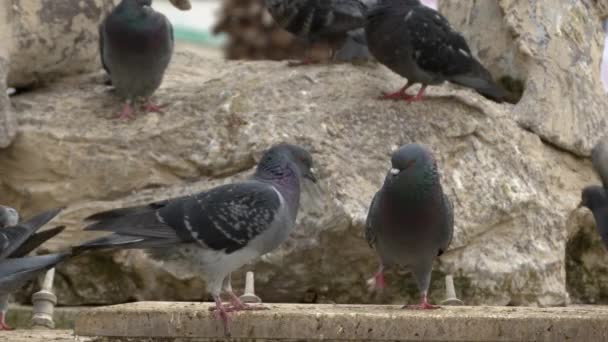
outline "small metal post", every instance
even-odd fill
[[[452,275],[446,275],[445,279],[446,291],[446,299],[440,303],[443,305],[449,306],[451,305],[455,306],[459,305],[463,305],[463,302],[459,299],[456,296],[454,283]]]
[[[53,329],[55,326],[53,319],[54,306],[57,304],[57,298],[52,291],[55,271],[54,267],[46,273],[42,283],[41,290],[32,295],[33,309],[33,314],[31,322],[33,328],[46,328]]]
[[[262,303],[262,302],[261,298],[256,295],[255,296],[254,287],[254,273],[250,271],[249,270],[246,274],[246,278],[244,294],[239,297],[239,299],[245,303]]]

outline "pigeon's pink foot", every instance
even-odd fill
[[[393,100],[403,100],[407,101],[415,97],[407,94],[401,90],[393,93],[384,93],[381,97],[380,95],[379,99],[384,100],[388,99]]]
[[[427,299],[427,295],[425,294],[424,294],[420,303],[415,305],[406,305],[402,307],[403,309],[424,310],[430,310],[442,308],[439,306],[430,304]]]
[[[230,337],[230,333],[228,323],[229,323],[229,319],[228,312],[222,303],[221,299],[218,294],[218,296],[214,296],[214,301],[215,299],[216,306],[209,309],[215,312],[216,319],[221,320],[224,328],[224,334],[226,337]]]
[[[380,266],[380,268],[376,274],[371,278],[367,281],[369,291],[380,290],[382,290],[386,288],[386,284],[383,272],[383,266]]]
[[[248,311],[257,310],[267,310],[270,309],[262,305],[252,305],[245,303],[242,302],[239,297],[238,297],[233,293],[235,292],[228,292],[230,299],[231,304],[225,309],[229,312],[234,311],[239,311],[250,310]]]
[[[115,119],[122,120],[134,119],[134,117],[133,110],[130,104],[126,103],[123,107],[123,109],[115,118]]]
[[[422,101],[424,98],[424,94],[426,87],[426,85],[423,85],[419,91],[417,95],[409,98],[405,98],[402,100],[405,100],[407,102],[415,102]]]
[[[147,102],[143,107],[144,112],[149,113],[147,112],[163,113],[162,107],[160,105],[156,105],[150,102]]]
[[[0,313],[0,330],[8,331],[13,330],[14,330],[12,327],[8,326],[5,322],[5,315],[4,313]]]

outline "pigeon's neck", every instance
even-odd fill
[[[438,201],[443,194],[437,171],[435,167],[428,167],[418,171],[410,177],[402,177],[386,188],[386,195],[392,200],[409,203],[408,207],[415,207],[418,205],[424,205],[430,201]]]
[[[300,195],[300,178],[295,168],[288,163],[284,164],[267,165],[265,168],[258,168],[254,176],[258,180],[272,185],[278,190],[285,200],[294,219],[295,219],[299,205]]]

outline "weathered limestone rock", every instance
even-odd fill
[[[9,52],[10,66],[8,77],[8,85],[15,87],[28,87],[34,84],[48,81],[59,76],[75,74],[94,70],[99,67],[98,46],[98,25],[113,6],[113,0],[5,0],[1,6],[7,10],[7,16],[0,20],[6,20],[10,34],[11,39],[7,40]]]
[[[0,148],[4,148],[10,144],[16,135],[17,125],[16,119],[11,109],[6,87],[5,82],[8,71],[8,49],[6,45],[2,44],[0,47]],[[0,3],[0,41],[4,42],[8,41],[9,37],[8,25],[6,21],[8,17],[8,7],[6,3]]]
[[[588,156],[591,148],[608,129],[608,101],[600,80],[600,66],[603,50],[604,36],[602,21],[608,8],[605,0],[586,0],[578,1],[562,0],[552,1],[536,0],[520,2],[510,0],[468,1],[455,1],[439,0],[439,8],[458,29],[462,31],[473,49],[495,75],[509,76],[524,82],[525,92],[521,101],[511,114],[517,119],[518,124],[538,134],[542,140],[581,156]]]
[[[417,295],[412,277],[398,273],[389,274],[390,290],[382,299],[366,293],[365,279],[375,270],[376,259],[363,238],[363,224],[372,195],[382,183],[392,149],[414,140],[429,145],[437,154],[447,190],[455,203],[456,224],[454,241],[434,274],[433,300],[444,299],[442,273],[454,273],[460,296],[469,304],[556,305],[567,303],[565,256],[568,217],[577,204],[581,187],[594,177],[589,163],[544,143],[536,134],[520,126],[511,113],[520,106],[492,103],[463,88],[432,87],[428,101],[411,104],[375,100],[379,93],[398,88],[404,81],[382,67],[341,65],[288,68],[277,62],[226,62],[178,52],[157,95],[158,102],[168,104],[165,114],[145,114],[130,122],[108,120],[121,106],[111,92],[106,91],[96,75],[76,77],[14,98],[21,133],[10,148],[0,152],[0,202],[11,203],[27,213],[58,205],[70,205],[55,223],[68,225],[69,231],[49,245],[51,250],[93,236],[80,232],[81,218],[95,211],[193,192],[248,176],[263,150],[279,141],[292,141],[311,149],[321,175],[321,185],[307,187],[298,227],[291,240],[247,269],[256,270],[257,292],[265,301],[316,302],[403,302]],[[152,261],[137,250],[79,259],[60,268],[56,279],[61,304],[115,303],[138,299],[199,300],[207,298],[202,279],[195,271],[174,270]],[[235,287],[242,288],[242,273],[238,271]],[[533,111],[543,111],[541,101]]]

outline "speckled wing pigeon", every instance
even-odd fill
[[[45,241],[55,236],[65,228],[62,226],[36,233],[36,231],[56,216],[62,209],[55,209],[49,210],[35,216],[29,220],[20,224],[18,222],[18,212],[12,208],[0,206],[0,217],[10,219],[2,219],[0,233],[0,330],[9,330],[11,329],[5,322],[6,313],[8,309],[8,297],[10,293],[16,290],[27,281],[33,279],[41,271],[38,257],[20,258],[39,246]]]
[[[432,154],[426,147],[414,143],[403,146],[392,155],[392,166],[385,179],[383,186],[375,195],[371,203],[366,223],[366,239],[379,255],[380,265],[379,270],[369,283],[381,288],[385,286],[383,274],[385,267],[396,266],[408,267],[414,276],[421,294],[421,304],[409,308],[426,309],[437,308],[427,302],[427,292],[429,287],[433,260],[447,250],[452,238],[454,221],[452,204],[442,189],[436,164]]]
[[[143,98],[146,102],[143,110],[161,112],[160,108],[150,102],[150,98],[160,85],[173,53],[174,41],[172,25],[164,15],[151,9],[152,0],[122,0],[114,10],[104,19],[99,28],[100,42],[100,55],[103,67],[108,73],[117,93],[127,101],[119,117],[123,119],[132,117],[133,113],[132,104],[138,99]]]
[[[369,54],[365,45],[355,38],[357,34],[356,30],[364,27],[366,13],[370,4],[374,3],[378,0],[265,0],[266,7],[278,25],[306,42],[310,44],[323,42],[330,46],[333,60],[336,54],[348,42],[348,46],[339,56],[341,61],[347,61],[351,59],[364,57]],[[309,64],[313,62],[309,57],[300,63],[293,63],[289,65]]]
[[[603,186],[588,186],[583,189],[581,197],[581,202],[578,207],[584,206],[592,211],[596,224],[597,229],[607,249],[608,249],[608,138],[603,138],[594,148],[592,152],[592,163],[595,169],[602,181]]]
[[[368,14],[365,30],[370,51],[375,58],[394,72],[406,78],[407,82],[405,86],[395,93],[383,95],[383,99],[401,99],[407,101],[415,101],[422,100],[427,85],[435,85],[448,81],[474,89],[483,96],[499,102],[506,99],[507,93],[493,81],[492,76],[473,56],[463,36],[454,30],[446,19],[438,12],[421,4],[419,0],[381,0]],[[416,96],[408,95],[405,91],[415,83],[421,83],[422,87]]]
[[[151,257],[170,263],[179,267],[186,265],[187,269],[200,269],[206,277],[208,289],[216,303],[216,313],[223,322],[226,334],[230,334],[227,325],[227,312],[256,308],[243,304],[231,290],[230,273],[261,255],[270,252],[281,244],[295,227],[295,221],[299,206],[301,182],[302,177],[315,181],[312,171],[312,157],[307,151],[295,145],[279,144],[268,150],[259,163],[253,178],[247,181],[219,186],[197,194],[135,207],[118,209],[95,214],[87,219],[97,221],[85,229],[114,232],[110,235],[97,239],[83,245],[87,248],[115,246],[119,248],[146,248]],[[222,304],[220,294],[223,289],[230,297],[231,305]]]

